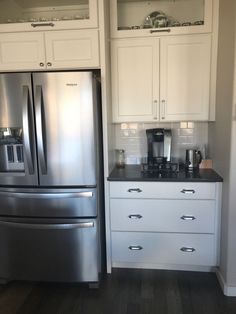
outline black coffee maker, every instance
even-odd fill
[[[171,129],[157,128],[153,129],[148,129],[146,130],[148,149],[148,164],[163,164],[171,161],[171,139],[172,141]]]

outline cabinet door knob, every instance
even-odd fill
[[[44,67],[44,63],[42,62],[38,65],[40,65],[40,67]]]
[[[52,63],[51,62],[47,62],[47,66],[52,66]]]
[[[192,247],[182,247],[180,250],[183,252],[187,253],[191,253],[196,251],[197,250]]]

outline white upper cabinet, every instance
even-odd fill
[[[113,113],[113,122],[138,121],[151,121],[159,119],[159,111],[158,107],[159,97],[159,40],[145,39],[131,39],[117,40],[112,42],[112,91]]]
[[[212,20],[213,0],[151,0],[111,0],[111,37],[115,38],[130,37],[135,37],[163,35],[169,35],[202,33],[211,32],[212,28]]]
[[[99,41],[98,30],[89,29],[87,30],[75,30],[67,31],[45,32],[45,42],[47,61],[47,68],[55,69],[72,68],[95,68],[99,66]]]
[[[209,119],[210,82],[211,47],[211,35],[206,34],[204,35],[166,37],[161,39],[160,90],[160,113],[161,121],[179,121],[187,120],[196,121]]]
[[[211,34],[202,34],[196,35],[171,36],[158,38],[126,39],[117,39],[112,41],[112,92],[113,114],[113,122],[135,122],[139,121],[148,122],[153,122],[158,120],[163,122],[170,121],[201,121],[209,119],[209,105],[211,45]]]
[[[16,32],[44,30],[78,29],[79,28],[96,28],[98,25],[97,0],[0,0],[0,32]]]
[[[34,32],[0,34],[0,71],[34,70],[67,69],[99,68],[100,63],[99,52],[99,35],[97,29],[86,29],[82,30],[61,31],[41,32]]]
[[[44,35],[40,32],[34,33],[18,33],[0,34],[0,70],[2,71],[31,70],[35,70],[43,68],[45,64]]]

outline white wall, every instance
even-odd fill
[[[231,128],[232,114],[233,92],[234,62],[235,23],[235,0],[220,0],[219,33],[218,61],[217,80],[216,111],[216,122],[209,125],[209,137],[210,153],[214,161],[214,168],[224,177],[223,192],[222,225],[221,248],[221,252],[220,271],[224,281],[227,285],[236,287],[236,227],[236,214],[235,205],[232,204],[232,200],[230,196],[230,191],[235,189],[232,179],[233,164],[235,163],[236,155],[233,160],[231,157],[232,149]]]
[[[235,46],[234,69],[233,92],[232,118],[231,131],[231,152],[230,156],[231,164],[229,179],[229,222],[228,229],[229,234],[228,237],[228,261],[227,282],[228,286],[236,286],[236,226],[236,171],[235,167],[236,157],[236,3],[234,8],[235,14]]]

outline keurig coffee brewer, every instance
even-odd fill
[[[169,162],[171,161],[171,141],[172,137],[170,129],[156,128],[154,129],[147,129],[146,132],[147,136],[148,152],[148,164],[155,164]]]

